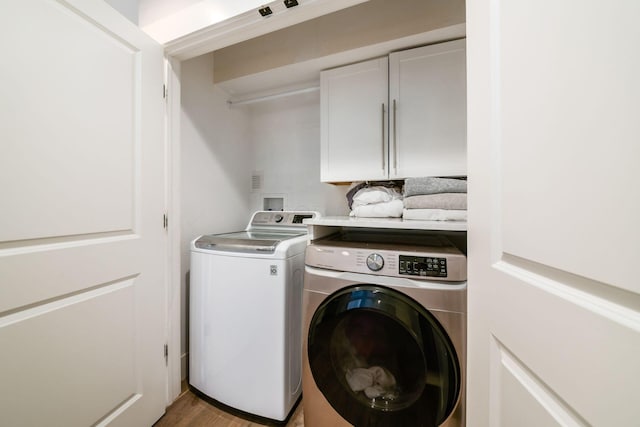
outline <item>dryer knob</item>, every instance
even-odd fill
[[[373,271],[379,271],[383,268],[384,264],[384,260],[382,256],[376,253],[372,253],[367,257],[366,262],[368,268]]]
[[[284,217],[282,215],[278,214],[276,215],[275,216],[275,222],[278,223],[282,222],[282,221]]]

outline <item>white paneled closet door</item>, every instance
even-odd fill
[[[163,49],[101,0],[22,0],[0,2],[2,96],[0,105],[0,424],[8,426],[83,426],[96,425],[149,426],[164,413],[167,375],[164,356],[165,330],[165,232],[161,223],[164,209],[164,153],[162,85]]]
[[[632,426],[640,424],[640,284],[638,267],[640,259],[640,169],[637,164],[640,158],[640,27],[637,23],[640,7],[637,1],[598,2],[594,1],[483,0],[467,2],[469,197],[469,279],[468,426]]]

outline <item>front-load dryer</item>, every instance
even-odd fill
[[[334,236],[314,241],[307,247],[303,297],[304,304],[303,345],[303,384],[305,427],[367,426],[460,427],[465,425],[466,289],[466,256],[442,236],[411,233],[348,230]]]
[[[189,324],[189,382],[192,388],[204,396],[247,415],[280,421],[285,420],[301,393],[301,340],[302,285],[305,248],[307,244],[306,226],[302,224],[303,219],[318,217],[318,212],[291,212],[261,211],[255,213],[244,231],[201,236],[192,242],[191,253]]]

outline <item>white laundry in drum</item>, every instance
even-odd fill
[[[378,366],[373,366],[369,368],[359,368],[351,369],[346,372],[345,377],[352,391],[357,392],[363,391],[366,396],[371,399],[379,397],[383,397],[389,399],[393,399],[397,394],[395,377],[385,368]]]

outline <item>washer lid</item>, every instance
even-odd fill
[[[229,233],[210,235],[205,235],[197,239],[195,243],[195,248],[232,252],[255,253],[263,253],[272,254],[281,242],[298,237],[303,236],[307,233],[302,232],[296,233],[279,233],[255,231],[242,231]]]

